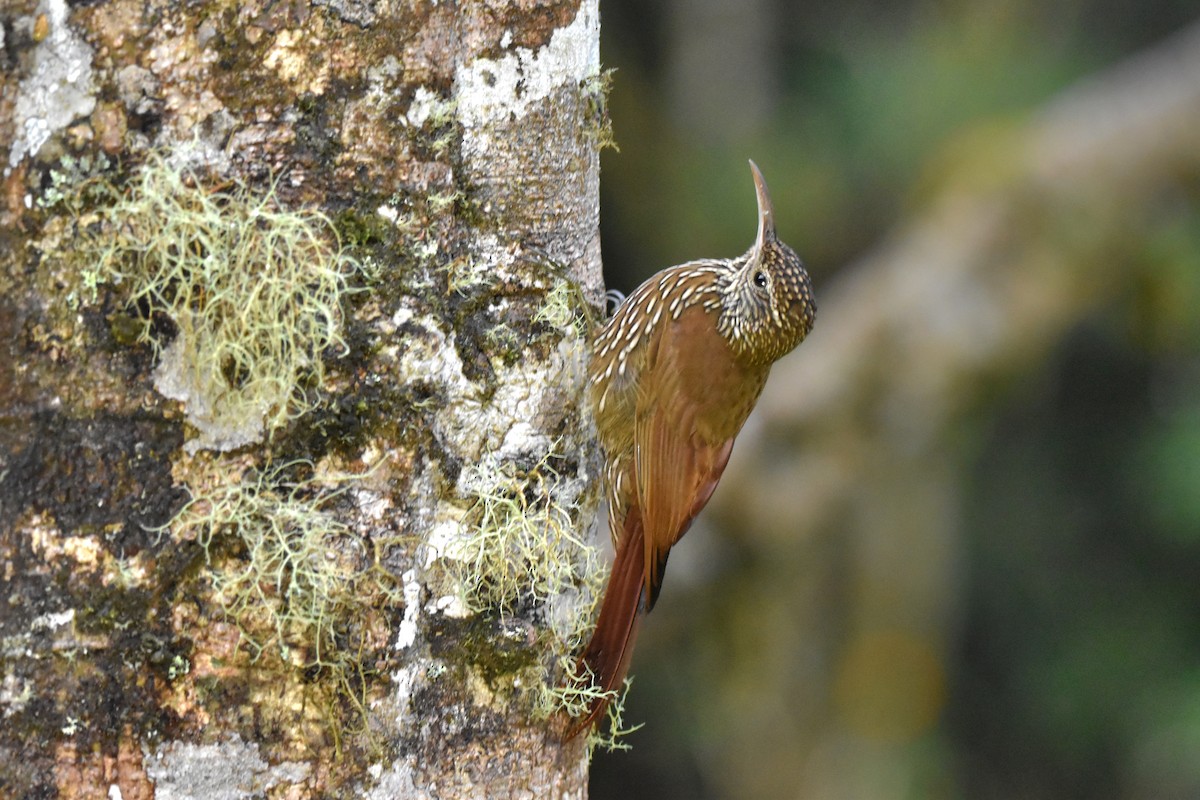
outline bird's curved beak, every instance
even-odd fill
[[[773,208],[767,186],[761,172],[753,160],[749,160],[755,186],[759,216],[758,230],[754,250],[759,254],[767,243],[776,239],[776,232]]]

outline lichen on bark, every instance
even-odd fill
[[[205,3],[187,7],[115,0],[49,18],[90,48],[94,104],[28,152],[8,155],[0,252],[0,390],[0,551],[13,581],[11,612],[0,620],[5,639],[3,704],[12,724],[0,735],[1,785],[73,798],[116,787],[124,797],[196,796],[187,776],[202,775],[212,797],[260,790],[297,796],[383,795],[437,784],[444,792],[581,796],[586,768],[580,749],[567,751],[532,712],[539,685],[554,678],[556,597],[520,594],[507,607],[469,615],[441,558],[469,538],[488,467],[511,478],[536,474],[545,493],[525,508],[548,508],[583,543],[595,512],[596,454],[580,399],[589,319],[601,294],[597,230],[594,75],[598,74],[596,2],[381,6]],[[91,300],[68,255],[91,219],[42,202],[64,157],[111,157],[114,186],[130,178],[149,152],[188,145],[184,166],[217,191],[239,182],[260,193],[274,185],[280,208],[320,208],[363,267],[348,278],[356,291],[338,301],[344,347],[316,352],[322,368],[303,379],[318,404],[264,441],[221,454],[182,446],[189,433],[186,408],[154,387],[155,349],[131,336],[145,320],[166,345],[178,334],[159,301],[132,302],[126,286],[107,281]],[[330,475],[359,476],[318,510],[339,520],[329,557],[359,553],[350,570],[377,569],[395,581],[395,592],[369,619],[331,634],[362,665],[352,695],[331,693],[320,663],[256,655],[220,602],[214,570],[252,564],[254,540],[232,530],[214,541],[187,525],[164,526],[190,498],[195,511],[242,485],[257,499],[327,497]],[[17,69],[0,78],[9,97],[37,64],[37,5],[12,12]],[[227,776],[204,770],[224,749],[232,753]],[[0,106],[0,126],[23,125],[11,106]],[[586,606],[588,589],[576,574],[572,601]],[[273,470],[289,462],[305,473],[283,477]],[[475,85],[488,69],[504,82]],[[527,497],[522,489],[506,485],[508,500]]]

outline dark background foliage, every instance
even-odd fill
[[[1175,219],[1132,241],[1122,257],[1139,270],[1122,291],[1007,379],[979,389],[986,401],[967,427],[943,435],[965,466],[954,494],[958,560],[947,567],[954,588],[929,686],[929,709],[912,725],[871,733],[836,713],[817,717],[801,751],[746,748],[712,708],[738,708],[737,681],[714,681],[714,659],[762,659],[764,647],[810,648],[816,674],[850,669],[835,630],[819,646],[778,630],[747,633],[752,645],[731,647],[728,630],[753,630],[753,612],[738,608],[746,586],[808,577],[772,574],[772,558],[736,534],[737,509],[710,512],[673,557],[662,601],[642,631],[629,714],[647,726],[630,737],[633,751],[596,757],[593,797],[702,798],[735,797],[1164,798],[1200,796],[1200,352],[1200,224],[1197,176],[1184,174],[1161,215]],[[851,277],[856,260],[875,249],[901,221],[920,216],[931,193],[948,175],[1005,169],[1004,132],[1026,123],[1060,92],[1181,30],[1200,13],[1195,2],[1106,0],[798,3],[779,0],[604,0],[602,56],[617,71],[609,105],[620,150],[603,156],[602,219],[608,285],[627,291],[662,265],[743,252],[754,235],[753,194],[745,158],[754,157],[770,183],[783,236],[806,258],[820,292]],[[842,620],[854,571],[840,568],[836,530],[818,548],[806,541],[819,576],[794,615]],[[894,764],[897,778],[859,783],[854,774],[867,766],[820,756],[849,736],[877,750],[870,769]],[[816,689],[812,698],[779,697],[779,730],[796,723],[787,711],[798,703],[840,705]],[[834,693],[871,694],[869,681],[834,673],[826,683]],[[837,336],[838,318],[817,317],[824,335]]]

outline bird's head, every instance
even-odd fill
[[[757,196],[759,223],[755,242],[748,252],[731,262],[730,279],[724,288],[719,327],[740,357],[756,365],[768,365],[792,350],[808,335],[815,320],[816,307],[809,275],[798,255],[777,237],[774,212],[765,181],[758,167],[750,161]]]

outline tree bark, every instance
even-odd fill
[[[582,743],[562,744],[557,719],[536,713],[592,597],[590,535],[597,505],[595,441],[580,408],[589,324],[602,294],[598,232],[598,148],[604,126],[597,0],[494,2],[147,3],[124,0],[69,7],[61,0],[6,5],[0,140],[6,142],[0,247],[0,562],[5,588],[0,621],[0,795],[32,798],[585,797],[587,756]],[[328,242],[334,300],[306,317],[316,285],[287,258],[271,267],[298,276],[263,338],[286,331],[281,353],[300,358],[294,384],[230,426],[217,418],[255,379],[260,365],[245,350],[205,363],[205,319],[253,319],[270,288],[266,272],[237,291],[193,280],[203,266],[223,281],[260,266],[209,262],[246,255],[251,240],[309,257],[323,249],[287,239],[287,223]],[[527,518],[552,522],[559,564],[540,564],[519,539],[486,549],[498,526]],[[166,259],[178,270],[134,298],[139,269]],[[295,338],[298,323],[328,327],[330,348]],[[169,230],[194,230],[194,237],[167,242]],[[110,260],[104,243],[123,243]]]

